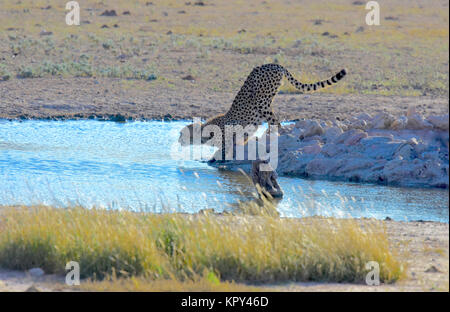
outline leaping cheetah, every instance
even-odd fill
[[[302,92],[313,92],[336,83],[340,80],[347,74],[347,70],[343,69],[332,77],[328,79],[311,84],[304,84],[295,79],[287,69],[277,64],[266,64],[261,66],[255,67],[247,78],[234,100],[231,107],[227,113],[216,116],[208,120],[200,125],[200,130],[202,134],[200,144],[207,144],[216,146],[222,149],[222,159],[225,159],[225,141],[224,134],[226,125],[240,125],[244,128],[249,125],[259,126],[266,121],[270,125],[276,125],[280,128],[280,123],[273,111],[272,102],[281,84],[282,78],[286,77],[290,83]],[[182,130],[179,141],[183,146],[195,143],[193,139],[193,124],[187,126]],[[204,133],[205,126],[215,125],[219,127],[221,131],[220,137],[215,137],[213,132],[209,133],[209,129]],[[189,131],[189,135],[185,135],[186,131]],[[247,133],[250,136],[254,133]]]

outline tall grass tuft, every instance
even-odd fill
[[[39,267],[50,273],[64,273],[66,262],[78,260],[82,277],[98,279],[110,276],[125,277],[141,276],[153,280],[193,280],[201,276],[224,281],[249,282],[314,281],[363,282],[367,273],[364,265],[369,261],[377,261],[380,266],[380,278],[382,282],[394,282],[403,276],[404,269],[395,252],[390,246],[381,222],[325,218],[284,219],[267,216],[222,216],[211,214],[197,215],[175,214],[152,214],[139,212],[76,208],[60,209],[37,206],[33,207],[3,207],[0,216],[0,267],[21,270]]]

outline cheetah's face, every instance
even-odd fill
[[[196,144],[205,144],[209,142],[214,136],[214,132],[204,131],[204,126],[200,124],[191,124],[186,126],[181,130],[180,135],[178,142],[183,146],[191,145]]]

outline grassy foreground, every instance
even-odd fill
[[[210,273],[210,275],[188,280],[180,281],[175,279],[153,280],[143,277],[117,278],[112,277],[101,280],[89,280],[81,282],[80,286],[71,286],[72,289],[85,291],[108,292],[181,292],[249,292],[272,291],[276,291],[271,288],[260,286],[250,285],[243,283],[236,283],[232,281],[220,281]]]
[[[6,206],[2,211],[0,222],[0,267],[21,270],[39,267],[48,273],[64,274],[66,262],[79,261],[82,278],[100,279],[106,277],[136,277],[159,281],[169,280],[190,281],[205,279],[211,282],[230,281],[255,283],[262,282],[307,281],[363,282],[367,273],[364,265],[369,261],[377,261],[380,265],[380,278],[382,282],[393,282],[402,277],[404,268],[390,247],[383,229],[378,222],[363,227],[355,220],[344,220],[312,218],[301,221],[268,217],[251,217],[233,216],[154,214],[79,208],[59,209],[44,207],[19,208]]]

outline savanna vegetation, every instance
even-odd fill
[[[85,287],[114,289],[107,281],[112,279],[124,287],[141,289],[150,283],[162,288],[185,283],[219,289],[238,287],[234,282],[251,284],[293,281],[323,281],[363,283],[368,271],[365,266],[368,261],[377,261],[380,265],[380,278],[382,282],[391,283],[403,277],[406,269],[395,249],[390,245],[381,223],[375,221],[366,223],[363,227],[356,219],[309,218],[304,220],[282,219],[263,214],[259,216],[219,216],[211,214],[186,215],[182,214],[152,214],[139,212],[76,208],[58,209],[37,206],[33,207],[3,207],[0,224],[0,267],[23,270],[39,267],[48,273],[64,274],[66,262],[79,261],[81,277],[92,279]]]
[[[381,26],[368,26],[365,22],[365,2],[349,0],[325,1],[193,1],[189,2],[169,0],[161,1],[85,1],[81,3],[81,26],[69,26],[65,24],[65,4],[46,0],[21,1],[5,0],[1,3],[0,79],[47,77],[99,77],[150,80],[156,86],[167,88],[188,86],[193,79],[200,88],[217,92],[234,91],[254,66],[263,63],[272,62],[281,63],[306,82],[325,77],[346,66],[351,73],[343,84],[320,92],[343,94],[425,95],[448,96],[448,2],[435,0],[424,4],[402,0],[381,2]],[[283,92],[297,92],[292,87],[285,85]],[[113,9],[114,14],[103,14]]]

